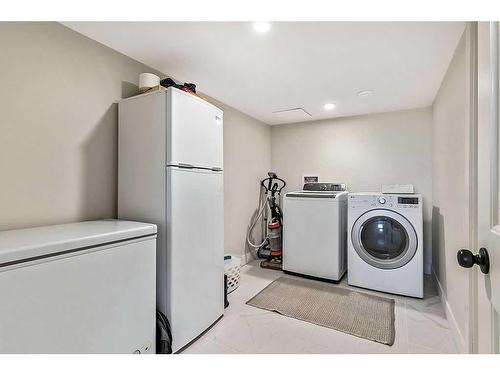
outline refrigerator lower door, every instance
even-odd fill
[[[178,351],[200,335],[223,315],[224,297],[223,283],[224,227],[223,173],[196,169],[187,169],[167,167],[167,259],[166,314],[172,327],[173,343],[173,352]]]

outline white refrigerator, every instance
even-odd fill
[[[164,91],[145,94],[122,100],[119,105],[118,154],[118,218],[154,222],[158,227],[157,250],[157,305],[170,321],[173,338],[173,351],[178,352],[204,332],[223,315],[224,305],[223,257],[224,251],[223,151],[223,111],[199,97],[174,88]]]

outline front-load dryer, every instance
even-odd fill
[[[290,192],[285,195],[283,207],[283,261],[282,268],[287,273],[337,282],[341,279],[346,270],[347,262],[347,194],[345,184],[323,183],[306,183],[302,191]]]
[[[353,193],[348,196],[348,284],[355,286],[397,294],[423,298],[423,232],[422,199],[421,195],[415,194],[410,195],[398,194],[364,193]]]

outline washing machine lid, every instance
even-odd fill
[[[352,228],[351,233],[351,238],[353,246],[357,254],[367,263],[375,267],[382,269],[395,269],[405,266],[414,256],[418,247],[418,238],[415,230],[411,222],[398,212],[386,209],[375,209],[366,212],[357,219]]]
[[[317,191],[319,192],[303,191],[295,191],[297,192],[292,192],[288,193],[285,195],[286,197],[307,198],[327,198],[332,199],[336,198],[339,194],[340,193],[330,192],[325,192]]]
[[[285,196],[287,197],[308,198],[326,198],[333,199],[337,198],[340,194],[347,195],[346,188],[346,184],[342,183],[325,183],[316,182],[312,183],[304,183],[303,190],[294,192],[287,193]]]

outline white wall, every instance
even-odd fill
[[[0,87],[0,174],[1,178],[0,197],[0,230],[111,217],[116,216],[117,161],[117,100],[138,93],[136,83],[138,74],[150,68],[75,32],[57,23],[11,22],[0,24],[0,69],[2,80]]]
[[[268,172],[271,168],[271,127],[228,106],[214,101],[214,103],[224,110],[224,152],[225,224],[225,252],[243,256],[244,261],[252,260],[246,244],[246,231],[252,217],[258,205],[260,180],[266,177]],[[260,238],[260,225],[254,232],[255,239]]]
[[[433,116],[432,139],[433,161],[432,165],[433,193],[434,270],[441,286],[447,304],[449,319],[459,337],[459,344],[463,349],[467,340],[468,312],[468,272],[457,265],[456,254],[460,248],[467,248],[469,243],[468,198],[469,192],[468,185],[467,142],[469,130],[467,112],[467,90],[466,33],[464,33],[457,47],[453,58],[438,93],[433,106]]]
[[[0,89],[0,230],[104,218],[116,217],[117,161],[117,100],[136,94],[139,73],[156,71],[132,59],[57,23],[14,22],[0,24],[0,70],[3,74]],[[246,228],[257,203],[259,181],[270,168],[270,127],[221,103],[217,103],[224,111],[225,212],[226,216],[225,246],[227,252],[244,254]]]
[[[296,124],[272,126],[272,169],[287,181],[287,191],[297,190],[301,188],[302,173],[318,173],[322,181],[347,183],[351,192],[369,191],[380,191],[382,184],[413,184],[417,192],[423,194],[425,227],[424,238],[426,271],[430,273],[431,255],[431,209],[432,205],[431,164],[431,108],[402,111],[343,118]]]

